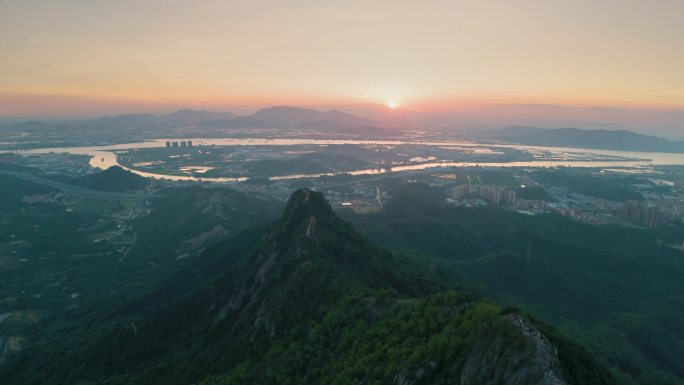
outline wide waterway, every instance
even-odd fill
[[[439,161],[395,166],[391,167],[392,172],[410,171],[449,167],[601,167],[625,167],[639,169],[662,165],[684,165],[684,154],[606,150],[579,148],[530,146],[510,144],[466,142],[456,141],[429,141],[371,140],[349,140],[291,139],[227,138],[218,139],[194,138],[184,139],[158,139],[141,142],[101,146],[79,147],[61,147],[23,150],[18,153],[29,155],[52,153],[64,153],[90,156],[90,166],[102,169],[118,166],[144,177],[182,181],[233,182],[245,181],[247,177],[232,178],[187,176],[151,173],[124,166],[118,162],[116,151],[165,147],[167,141],[182,141],[191,140],[194,146],[284,146],[307,145],[382,145],[386,146],[415,145],[449,147],[465,147],[510,148],[527,151],[531,153],[553,153],[554,159],[543,159],[528,161],[488,162],[461,162]],[[273,176],[269,179],[277,180],[340,174],[338,173],[324,173],[318,174]],[[377,169],[362,169],[346,172],[353,175],[368,175],[385,173],[391,170]],[[621,158],[617,160],[596,160],[597,157]]]

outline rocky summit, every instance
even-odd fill
[[[424,271],[371,243],[336,215],[321,193],[302,188],[292,194],[279,220],[259,225],[207,248],[192,269],[170,279],[164,286],[141,297],[117,304],[88,319],[81,328],[68,331],[62,338],[32,347],[0,370],[6,384],[207,384],[513,384],[615,384],[608,371],[595,362],[586,350],[549,327],[524,314],[488,303],[469,293],[430,279]]]

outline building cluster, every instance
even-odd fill
[[[194,143],[190,140],[187,141],[166,141],[165,144],[166,148],[177,147],[192,147]]]
[[[473,196],[481,198],[493,204],[502,205],[514,205],[516,202],[516,195],[515,191],[504,188],[487,185],[480,185],[465,184],[456,186],[451,189],[451,197],[456,200],[471,197]]]
[[[643,205],[636,201],[629,201],[624,204],[622,208],[622,218],[641,226],[650,228],[654,228],[661,224],[662,220],[662,216],[659,207],[652,205]]]

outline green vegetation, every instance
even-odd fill
[[[445,281],[430,278],[433,268],[389,253],[373,245],[336,216],[321,194],[301,189],[292,195],[279,221],[259,225],[209,246],[194,263],[181,266],[162,284],[97,311],[85,312],[68,327],[52,328],[33,346],[9,357],[5,365],[0,366],[0,376],[6,384],[206,384],[374,384],[418,382],[426,384],[503,382],[515,377],[522,383],[551,383],[548,376],[564,378],[567,384],[616,384],[607,370],[594,362],[590,354],[545,325],[520,314],[483,301]]]
[[[159,198],[147,200],[130,199],[100,199],[96,197],[75,195],[10,175],[0,175],[0,317],[0,367],[9,355],[21,353],[30,346],[58,335],[70,327],[83,327],[78,321],[113,305],[142,296],[165,281],[177,271],[191,265],[202,250],[257,221],[276,217],[278,204],[254,194],[247,195],[223,188],[174,188],[163,191]],[[11,336],[14,342],[11,348],[8,341]],[[24,168],[11,170],[24,172]]]
[[[628,177],[599,177],[592,175],[587,175],[575,173],[543,171],[534,172],[533,176],[538,182],[567,188],[571,191],[604,199],[617,201],[642,200],[641,194],[635,191],[632,185],[646,182],[638,178]]]
[[[631,229],[613,226],[600,227],[581,224],[557,215],[527,216],[499,209],[453,207],[443,204],[444,197],[436,198],[437,191],[414,185],[392,191],[397,196],[377,214],[359,215],[344,210],[344,217],[363,233],[381,245],[403,252],[424,264],[435,264],[435,275],[448,282],[459,282],[498,302],[526,309],[578,339],[610,366],[623,384],[681,384],[684,378],[684,367],[678,357],[684,356],[684,335],[680,332],[684,321],[684,253],[668,245],[680,242],[684,230],[681,226],[650,230]]]
[[[118,192],[134,190],[141,190],[148,186],[150,180],[132,173],[117,166],[113,166],[101,172],[79,178],[71,183],[78,186],[89,189],[97,190]]]
[[[525,378],[532,383],[540,377],[539,369],[526,367],[535,353],[526,338],[501,312],[500,307],[475,301],[472,297],[456,292],[436,294],[420,299],[401,299],[386,291],[369,296],[365,293],[351,293],[339,301],[319,320],[314,321],[303,334],[284,338],[270,348],[263,359],[245,360],[227,373],[205,380],[202,385],[267,383],[288,384],[353,384],[357,383],[384,384],[396,382],[400,379],[425,383],[457,383],[471,378],[462,365],[464,361],[468,364],[475,358],[476,345],[483,343],[494,334],[503,344],[493,349],[504,358],[496,362],[477,362],[480,378],[507,380],[511,374],[529,370],[534,373]],[[588,371],[577,375],[563,368],[564,376],[569,379],[568,383],[587,384],[609,384],[614,382],[605,369],[582,362],[592,363],[590,356],[560,337],[557,342],[569,345],[560,349],[569,357],[577,361],[568,364],[568,368],[581,368]],[[503,370],[499,365],[517,353],[524,357],[520,366]]]
[[[537,186],[527,186],[525,187],[519,187],[514,190],[516,193],[517,199],[538,200],[550,202],[556,201],[543,187]]]
[[[484,184],[502,186],[515,186],[516,182],[514,178],[512,173],[508,170],[469,170],[469,171],[462,173],[470,177],[471,183],[476,184]]]

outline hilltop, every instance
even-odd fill
[[[425,268],[400,259],[369,242],[337,216],[321,194],[304,188],[293,192],[279,220],[255,226],[206,250],[195,266],[179,272],[175,278],[143,297],[106,309],[83,320],[82,324],[12,359],[0,371],[7,384],[51,383],[134,384],[253,384],[392,383],[396,384],[479,383],[540,384],[614,384],[611,376],[585,350],[552,329],[527,316],[484,302],[471,294],[428,278]]]
[[[149,184],[149,180],[124,169],[118,166],[113,166],[105,170],[94,174],[81,177],[72,182],[74,184],[80,187],[95,190],[118,192],[144,189]]]

